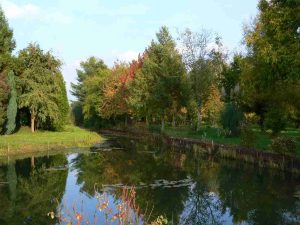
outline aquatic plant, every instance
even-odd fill
[[[48,215],[52,220],[57,220],[56,224],[63,225],[94,225],[103,224],[108,225],[112,224],[125,225],[164,225],[168,224],[168,220],[162,216],[157,217],[153,222],[149,222],[153,208],[147,215],[147,209],[145,214],[142,214],[140,209],[136,202],[136,192],[134,187],[123,187],[121,196],[119,202],[116,204],[110,204],[107,192],[100,193],[95,187],[95,196],[97,200],[93,217],[93,221],[90,221],[87,215],[84,214],[83,209],[83,201],[81,206],[81,210],[77,210],[76,204],[74,204],[71,211],[65,204],[62,207],[58,202],[58,209],[56,213],[53,211],[49,212]],[[99,216],[104,216],[105,221],[98,221]]]

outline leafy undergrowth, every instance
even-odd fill
[[[26,127],[22,127],[16,134],[0,136],[0,155],[15,154],[20,154],[30,152],[36,152],[54,149],[74,147],[87,147],[95,143],[100,143],[103,139],[100,135],[95,132],[91,132],[71,125],[67,125],[63,131],[56,131],[58,132],[50,131],[37,131],[32,134],[30,128]]]

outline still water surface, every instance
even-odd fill
[[[58,207],[67,208],[80,208],[84,215],[93,221],[97,201],[94,188],[96,183],[100,192],[106,192],[110,204],[117,204],[124,186],[135,186],[137,194],[137,203],[143,212],[153,208],[151,215],[153,219],[159,215],[165,215],[171,224],[300,224],[300,180],[299,176],[272,170],[260,169],[252,165],[230,161],[208,159],[192,153],[176,151],[169,151],[161,146],[157,147],[147,144],[126,139],[116,139],[114,142],[118,149],[110,151],[105,151],[74,153],[60,153],[52,155],[36,156],[22,159],[4,158],[0,159],[0,225],[34,224],[35,225],[54,224],[58,221],[49,219],[47,212],[56,211]],[[97,219],[97,224],[104,224],[104,218],[101,214]]]

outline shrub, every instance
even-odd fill
[[[281,136],[282,137],[277,137],[272,140],[272,143],[270,147],[272,151],[283,154],[288,154],[295,153],[296,151],[296,142],[294,138],[289,137],[285,137]]]
[[[277,108],[271,108],[265,115],[265,127],[272,130],[273,134],[277,134],[286,127],[287,119],[285,114]]]
[[[158,125],[152,124],[148,126],[148,130],[153,133],[161,133],[161,127]]]
[[[240,131],[240,126],[242,118],[242,114],[241,113],[238,109],[236,105],[232,103],[227,103],[225,106],[224,110],[222,111],[221,118],[221,123],[223,128],[228,131],[230,137],[231,136],[235,136],[239,135]]]
[[[253,147],[255,146],[256,140],[256,136],[252,129],[251,128],[248,124],[244,124],[243,126],[242,124],[241,131],[241,145],[248,148]]]

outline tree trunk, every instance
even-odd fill
[[[165,119],[163,114],[161,121],[161,131],[162,133],[165,129]]]
[[[173,113],[172,123],[172,127],[175,128],[176,126],[176,119],[174,114]]]
[[[127,113],[125,116],[125,126],[127,129],[128,122]]]
[[[146,121],[146,125],[148,128],[149,124],[148,117],[147,115],[145,119]]]
[[[34,113],[31,113],[31,128],[32,134],[35,130],[35,117]]]
[[[200,131],[201,127],[201,117],[200,108],[197,112],[197,126],[196,131]]]
[[[35,160],[33,155],[31,158],[31,168],[34,169],[35,167]]]
[[[259,119],[259,123],[258,121],[261,131],[265,131],[264,126],[264,115],[262,114]]]

